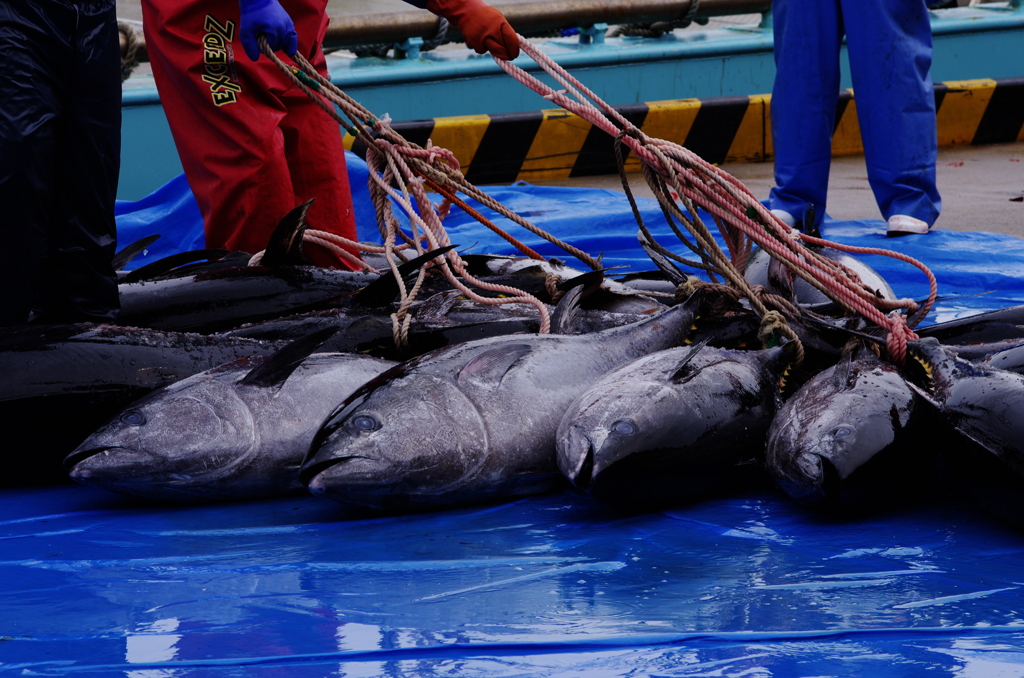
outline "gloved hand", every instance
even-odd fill
[[[469,46],[480,54],[488,51],[497,58],[508,60],[516,58],[519,54],[519,44],[517,35],[500,11],[486,4],[481,0],[428,0],[426,8],[433,13],[443,17],[459,28]]]
[[[298,39],[292,19],[277,0],[239,0],[240,14],[240,39],[245,52],[251,60],[256,61],[261,54],[257,39],[260,33],[266,34],[270,48],[274,51],[284,50],[287,55],[296,54],[298,47]]]

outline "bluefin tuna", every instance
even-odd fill
[[[931,469],[935,454],[935,410],[918,397],[895,366],[879,359],[869,351],[862,351],[854,358],[847,354],[835,365],[823,371],[806,383],[785,403],[772,424],[768,437],[766,452],[767,468],[778,484],[789,496],[807,506],[839,512],[869,512],[909,497]]]
[[[270,357],[238,360],[198,374],[158,390],[130,405],[87,439],[64,461],[73,480],[146,499],[194,503],[271,497],[306,491],[297,476],[299,467],[317,429],[336,403],[395,363],[361,355],[312,352],[327,338],[330,330],[293,342]]]
[[[30,325],[0,329],[0,407],[0,422],[8,449],[22,452],[8,455],[0,485],[24,485],[68,479],[60,462],[91,433],[128,404],[153,390],[205,370],[244,357],[267,356],[281,348],[282,344],[236,338],[216,337],[84,323],[65,325]]]
[[[557,432],[557,460],[560,470],[573,484],[603,502],[634,510],[684,503],[741,486],[762,472],[765,436],[779,404],[783,381],[795,354],[793,343],[781,347],[755,351],[726,350],[703,345],[673,348],[642,357],[607,374],[578,398],[567,411]]]
[[[943,449],[949,460],[955,478],[964,483],[978,502],[999,518],[1019,528],[1024,528],[1024,375],[983,366],[964,360],[932,338],[910,342],[910,352],[924,367],[927,374],[918,391],[934,402],[958,436],[948,439]]]
[[[683,343],[703,302],[696,295],[690,301],[636,324],[581,336],[549,335],[500,337],[474,341],[428,353],[397,366],[365,385],[339,406],[317,434],[300,474],[312,492],[351,505],[392,511],[445,507],[545,491],[561,480],[555,462],[555,433],[563,413],[577,396],[607,372],[635,358]]]

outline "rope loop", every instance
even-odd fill
[[[785,318],[780,312],[773,310],[768,312],[762,317],[758,332],[758,338],[763,348],[770,348],[780,344],[780,337],[784,337],[795,344],[795,357],[793,364],[798,367],[803,362],[805,355],[802,343],[794,331],[788,325]]]
[[[136,32],[131,24],[120,20],[117,24],[119,34],[121,65],[121,82],[126,81],[134,70],[139,64],[138,52],[140,48],[141,43]]]
[[[555,274],[548,272],[545,277],[545,288],[550,299],[551,304],[557,304],[565,294],[565,291],[558,289],[559,278]]]

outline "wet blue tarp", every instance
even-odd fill
[[[159,507],[89,488],[70,486],[0,490],[0,675],[154,678],[297,676],[554,676],[577,677],[630,676],[1024,676],[1024,534],[1002,526],[958,495],[940,496],[878,516],[841,521],[818,518],[768,488],[657,513],[624,516],[571,489],[503,504],[398,517],[369,518],[347,514],[339,504],[313,497],[201,507]],[[979,233],[950,233],[886,241],[880,220],[827,224],[827,237],[899,248],[934,266],[943,295],[993,293],[942,302],[949,316],[1021,302],[1024,256],[1020,240]],[[541,225],[614,262],[649,268],[634,251],[632,217],[608,192],[514,186],[490,192]],[[901,295],[924,296],[917,271],[902,264],[877,265]],[[480,232],[451,222],[454,241],[482,252],[502,249]]]
[[[823,230],[824,237],[849,245],[890,249],[927,263],[939,281],[940,301],[927,322],[936,322],[1024,302],[1024,240],[986,232],[955,232],[940,228],[926,237],[887,238],[882,220],[835,221],[827,218]],[[486,192],[533,223],[593,255],[603,254],[602,264],[623,271],[641,271],[655,268],[636,241],[637,227],[627,200],[621,193],[608,190],[534,186],[521,181],[513,186],[485,188]],[[183,174],[140,202],[118,202],[118,232],[122,245],[156,232],[163,236],[129,267],[139,266],[175,252],[202,247],[202,222]],[[444,223],[452,241],[463,251],[499,254],[519,254],[510,244],[455,207]],[[900,296],[923,300],[928,294],[928,280],[914,266],[888,257],[869,256],[862,259],[881,273]],[[352,153],[347,153],[359,236],[364,241],[381,242],[374,211],[366,187],[367,165]],[[543,255],[562,258],[586,271],[587,267],[549,243],[472,200],[471,205],[508,232]],[[643,219],[659,242],[671,248],[677,241],[654,199],[638,199]],[[702,211],[702,218],[714,230],[712,219]],[[677,243],[674,249],[685,256],[690,253]]]

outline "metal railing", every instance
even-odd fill
[[[611,25],[668,22],[680,19],[688,15],[694,2],[698,2],[694,16],[697,20],[710,17],[760,13],[770,10],[771,0],[600,0],[552,0],[548,2],[529,2],[503,5],[498,2],[492,3],[500,9],[517,32],[527,36],[569,28],[587,27],[602,23]],[[440,19],[426,11],[414,10],[395,14],[376,14],[332,17],[324,43],[325,48],[343,48],[375,43],[400,43],[410,38],[432,39],[437,33]],[[454,42],[461,42],[461,36],[453,25],[449,30],[449,38]]]

